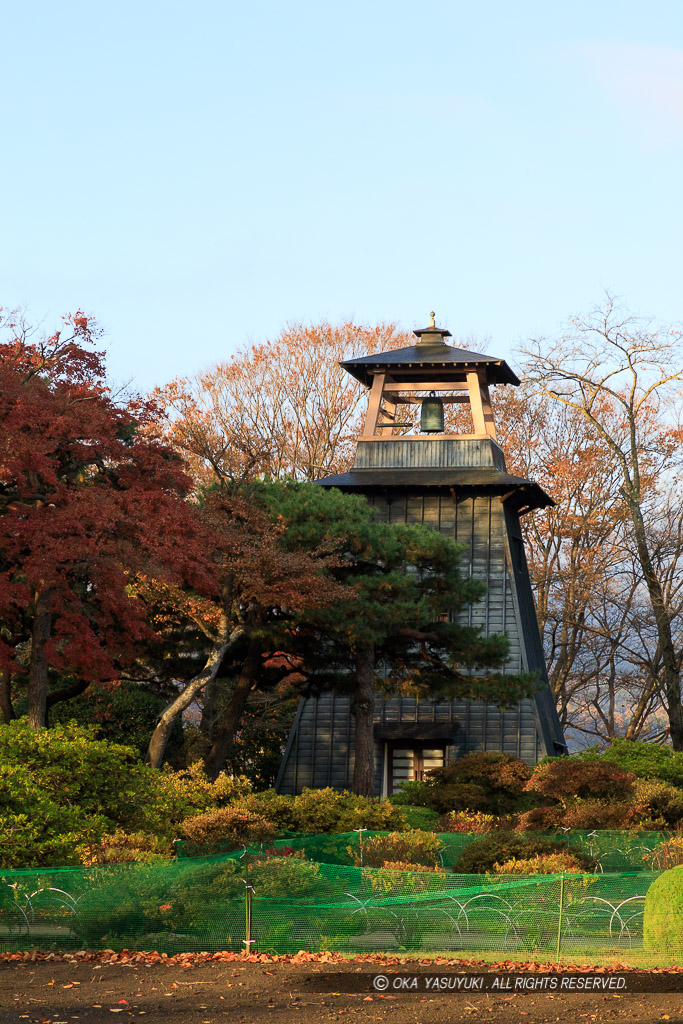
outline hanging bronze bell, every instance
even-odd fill
[[[420,433],[443,433],[445,428],[444,423],[444,408],[442,400],[437,397],[435,391],[431,391],[429,397],[422,401],[421,412]]]

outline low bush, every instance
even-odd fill
[[[116,830],[113,834],[104,835],[98,842],[84,843],[79,850],[80,861],[83,865],[147,862],[168,859],[173,852],[171,843],[145,833],[127,833],[122,830]]]
[[[683,789],[683,752],[676,752],[668,747],[649,742],[617,739],[601,755],[594,751],[585,752],[581,756],[585,759],[608,760],[618,765],[623,771],[635,774],[637,778],[662,780]]]
[[[305,789],[293,801],[293,830],[305,833],[320,833],[347,832],[362,828],[377,831],[393,829],[403,826],[403,817],[400,809],[387,800],[356,795],[347,791],[338,792],[328,787],[323,789]]]
[[[493,868],[496,874],[518,874],[527,875],[565,873],[582,873],[584,869],[579,865],[573,854],[567,851],[552,853],[540,854],[526,858],[512,858],[501,863],[494,863]]]
[[[566,844],[559,840],[553,840],[539,835],[525,835],[518,832],[500,832],[487,835],[469,845],[461,854],[453,868],[454,873],[471,874],[485,874],[493,871],[495,863],[503,863],[513,860],[527,860],[539,855],[559,854],[567,852]],[[592,870],[594,865],[590,858],[572,851],[572,855],[581,866],[588,870]]]
[[[432,788],[429,783],[425,781],[407,780],[388,799],[393,804],[401,806],[407,805],[414,806],[427,807],[430,803]]]
[[[683,865],[663,872],[650,886],[646,895],[643,925],[643,948],[654,952],[683,954]]]
[[[402,832],[394,832],[384,836],[374,836],[363,842],[363,850],[362,861],[365,866],[382,867],[397,863],[436,867],[441,865],[440,854],[444,844],[435,834],[416,830]],[[357,865],[361,865],[361,858],[357,849],[349,846],[348,851],[354,858]]]
[[[525,791],[546,798],[556,800],[565,807],[571,802],[577,799],[590,799],[623,801],[631,796],[634,789],[635,775],[624,771],[616,764],[604,759],[588,760],[577,757],[564,757],[553,759],[547,759],[536,766],[531,777],[525,784]]]
[[[364,885],[382,897],[417,897],[445,890],[448,876],[444,870],[434,870],[428,866],[408,865],[398,870],[385,867],[365,872]],[[415,907],[405,904],[394,909],[371,908],[370,912],[374,918],[372,925],[381,927],[384,920],[384,927],[391,926],[391,916],[410,914],[415,915]]]
[[[517,830],[522,832],[533,831],[539,832],[546,831],[558,832],[563,825],[564,815],[564,809],[558,805],[553,806],[538,806],[519,815],[516,826]]]
[[[273,789],[257,793],[249,793],[233,802],[246,811],[258,814],[273,823],[279,831],[297,831],[295,820],[295,798],[277,793]]]
[[[238,805],[226,806],[186,819],[180,826],[180,831],[183,837],[203,852],[213,849],[220,851],[228,851],[237,849],[243,845],[272,840],[276,832],[275,826],[260,815],[244,809]]]
[[[633,806],[630,802],[617,800],[613,802],[606,800],[586,799],[576,801],[567,806],[561,820],[562,826],[580,831],[625,829],[632,827],[633,820]]]
[[[356,795],[347,791],[339,792],[329,787],[321,789],[304,789],[300,795],[293,797],[279,794],[272,790],[248,794],[232,804],[249,813],[255,813],[273,823],[277,829],[310,834],[325,834],[349,832],[361,828],[377,831],[392,830],[405,824],[402,810],[388,801]]]
[[[410,782],[403,785],[401,795],[392,797],[392,801],[430,807],[442,814],[451,811],[477,811],[496,815],[512,813],[529,805],[529,799],[524,794],[524,786],[531,775],[531,769],[527,763],[514,756],[499,752],[472,753],[432,772],[426,782]]]
[[[47,785],[41,785],[40,774],[24,764],[0,764],[0,866],[4,868],[33,868],[54,864],[74,865],[80,863],[79,848],[84,843],[98,843],[111,826],[110,819],[101,814],[90,813],[76,804],[60,800],[59,794],[53,792],[48,779]]]
[[[320,865],[295,857],[279,858],[258,859],[250,869],[255,896],[280,900],[302,898],[310,895],[320,886]]]
[[[656,846],[654,849],[643,854],[643,860],[651,870],[667,870],[677,866],[683,865],[683,837],[665,841]]]
[[[401,813],[405,827],[409,830],[417,829],[426,831],[435,832],[442,831],[439,827],[440,818],[437,812],[427,807],[419,807],[401,805]]]
[[[187,817],[230,802],[249,791],[245,780],[232,780],[221,774],[215,783],[209,782],[198,764],[183,772],[161,771],[142,764],[136,749],[95,738],[93,727],[86,728],[70,723],[34,732],[23,719],[0,725],[0,862],[5,868],[79,864],[81,848],[95,848],[110,834],[145,835],[157,837],[161,847],[170,848],[179,822]]]
[[[670,783],[657,779],[636,779],[631,816],[633,827],[646,831],[668,830],[677,828],[683,820],[683,791]]]
[[[498,816],[467,810],[465,811],[452,811],[439,817],[435,831],[442,832],[473,834],[483,835],[494,831],[511,830],[516,825],[516,816]]]

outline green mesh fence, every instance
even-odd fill
[[[302,949],[430,955],[440,953],[466,957],[559,960],[596,963],[618,960],[636,966],[680,962],[683,946],[674,936],[643,943],[643,917],[648,890],[661,871],[599,872],[590,875],[478,876],[439,872],[395,871],[327,862],[255,849],[250,852],[140,864],[0,872],[0,949],[154,949],[164,952],[243,950],[248,938],[259,952],[291,953]],[[358,833],[348,836],[316,837],[327,854],[338,846],[324,846],[331,841],[360,843]],[[294,846],[292,836],[278,846]],[[247,909],[252,925],[247,935]]]
[[[639,832],[630,830],[616,831],[572,831],[554,834],[542,833],[542,839],[561,842],[586,854],[594,860],[598,871],[615,872],[647,871],[652,869],[651,854],[661,843],[674,837],[683,838],[683,833]],[[389,833],[364,830],[349,833],[309,835],[283,832],[270,846],[275,849],[290,848],[310,860],[323,863],[353,866],[360,860],[362,844],[373,836],[384,836]],[[464,849],[483,836],[470,833],[439,833],[438,837],[442,844],[440,858],[443,868],[453,869]],[[178,857],[194,856],[216,852],[216,847],[207,848],[184,842],[177,842]]]

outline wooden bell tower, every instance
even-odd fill
[[[487,595],[463,613],[468,625],[481,626],[486,635],[506,633],[511,645],[505,672],[537,672],[541,685],[535,696],[505,711],[480,701],[377,698],[375,712],[375,794],[388,795],[404,782],[467,753],[486,750],[505,751],[531,762],[567,750],[548,680],[519,523],[520,515],[554,504],[536,483],[507,474],[504,454],[497,441],[489,388],[496,385],[519,385],[520,381],[504,360],[449,346],[450,332],[436,326],[433,312],[429,327],[415,331],[415,346],[354,358],[341,366],[369,389],[368,409],[351,471],[317,481],[319,485],[364,494],[380,521],[427,524],[466,546],[461,568],[487,583]],[[295,793],[306,787],[350,788],[353,776],[353,721],[349,698],[330,693],[300,701],[276,784],[281,793]]]

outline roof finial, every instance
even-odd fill
[[[435,323],[435,312],[431,310],[430,315],[430,327],[433,328],[436,326]]]

